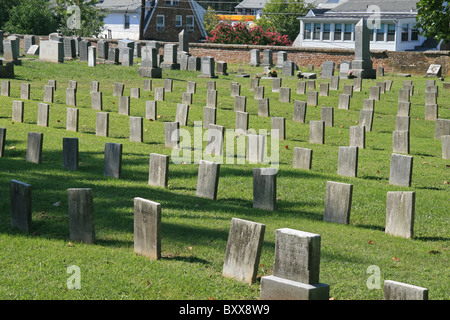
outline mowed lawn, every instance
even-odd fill
[[[349,111],[338,109],[338,99],[344,84],[352,84],[352,79],[341,80],[339,91],[331,91],[328,97],[319,97],[319,106],[307,106],[306,124],[292,122],[294,100],[306,101],[306,95],[296,94],[297,81],[296,77],[283,78],[282,87],[291,87],[291,103],[279,103],[279,93],[273,93],[271,80],[261,79],[259,84],[265,87],[265,97],[270,98],[270,116],[286,117],[286,140],[279,142],[279,169],[277,175],[277,202],[275,212],[253,208],[253,168],[268,165],[225,163],[221,165],[217,201],[196,197],[198,165],[190,161],[180,164],[170,162],[168,188],[150,187],[148,183],[150,153],[172,155],[172,150],[164,146],[164,121],[175,121],[176,108],[189,81],[197,81],[197,91],[190,106],[187,129],[192,135],[191,148],[183,149],[188,160],[194,156],[194,121],[202,121],[206,97],[206,79],[197,77],[199,72],[163,70],[163,78],[173,78],[173,92],[166,92],[165,101],[158,101],[157,121],[144,120],[144,143],[129,142],[129,117],[118,114],[118,97],[113,97],[114,82],[125,83],[124,95],[130,96],[130,88],[141,87],[141,98],[131,100],[130,115],[145,117],[145,101],[154,100],[154,88],[163,86],[164,79],[152,79],[152,91],[143,91],[143,79],[137,76],[138,65],[127,67],[98,64],[94,69],[78,61],[53,64],[30,59],[15,67],[16,78],[11,80],[11,97],[0,97],[0,127],[7,129],[4,155],[0,160],[0,280],[0,299],[59,299],[258,300],[260,292],[260,277],[273,274],[275,229],[288,228],[319,234],[321,238],[320,282],[330,285],[330,297],[336,300],[383,300],[383,280],[393,280],[428,288],[430,300],[448,300],[450,291],[449,246],[450,215],[449,201],[450,161],[442,159],[440,140],[434,139],[435,122],[424,120],[426,78],[422,76],[405,78],[389,75],[377,80],[364,80],[362,92],[354,92]],[[266,225],[256,284],[251,285],[223,277],[222,270],[230,224],[233,216]],[[415,87],[411,100],[410,155],[414,157],[411,188],[389,185],[390,161],[399,89],[405,80],[412,80]],[[375,103],[373,130],[366,134],[366,148],[359,150],[358,176],[354,179],[337,175],[338,146],[349,146],[349,127],[358,125],[359,114],[371,86],[384,79],[394,80],[392,88]],[[263,68],[229,64],[229,75],[215,79],[218,92],[217,123],[230,130],[235,128],[234,98],[230,96],[230,82],[241,83],[241,95],[247,96],[250,129],[271,131],[270,118],[259,117],[249,78],[236,77],[240,69],[253,75],[263,72]],[[162,203],[162,258],[156,262],[135,254],[133,248],[133,204],[135,196]],[[96,242],[92,244],[73,242],[69,239],[67,188],[92,188],[94,199]],[[388,191],[414,191],[416,195],[413,240],[385,234],[386,196]],[[327,180],[353,184],[353,197],[349,225],[322,221]],[[32,233],[24,234],[11,227],[9,186],[12,178],[32,185]],[[110,137],[99,137],[95,135],[96,111],[91,108],[90,81],[99,81],[103,97],[103,111],[110,113]],[[103,176],[104,147],[106,142],[123,143],[122,178],[114,179]],[[309,120],[320,120],[320,107],[334,107],[334,127],[326,127],[325,145],[309,144]],[[66,131],[66,106],[65,93],[69,80],[78,80],[77,103],[79,110],[79,132]],[[50,104],[49,128],[37,126],[37,104],[43,100],[43,88],[49,80],[57,80],[54,102]],[[62,141],[66,136],[79,138],[79,170],[71,171],[62,168]],[[28,131],[44,133],[42,160],[40,164],[25,162]],[[31,100],[25,100],[24,123],[11,122],[12,100],[20,100],[20,83],[31,84]],[[295,146],[313,149],[312,170],[293,169],[292,163]],[[442,81],[436,80],[439,90],[439,118],[450,119],[450,90],[443,89]],[[80,267],[81,289],[71,289],[67,286],[69,265]],[[379,270],[379,282],[374,280],[373,266]],[[316,79],[317,91],[320,83],[330,80]]]

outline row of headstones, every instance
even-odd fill
[[[328,300],[330,286],[319,281],[320,267],[321,235],[287,228],[282,228],[275,231],[275,258],[272,275],[261,277],[260,300]],[[261,254],[266,225],[237,218],[232,218],[230,225],[222,273],[224,277],[232,278],[250,284],[255,283]],[[134,252],[152,260],[161,260],[162,236],[162,215],[161,204],[147,199],[136,197],[134,201]],[[69,226],[70,240],[91,243],[96,242],[93,193],[91,188],[67,188]],[[31,216],[32,206],[31,185],[15,180],[10,180],[11,226],[28,233],[31,228]],[[389,300],[428,300],[428,289],[386,279],[384,286],[384,299]],[[404,194],[396,194],[390,197],[388,192],[388,198],[396,200]]]

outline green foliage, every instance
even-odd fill
[[[289,39],[292,41],[294,41],[298,34],[300,29],[300,24],[297,18],[300,16],[305,15],[308,11],[311,5],[305,5],[304,0],[271,0],[265,4],[265,8],[262,10],[267,20],[271,22],[276,31],[282,34],[288,35]],[[266,21],[263,23],[267,23]]]
[[[211,32],[211,31],[215,29],[217,26],[220,20],[217,16],[217,14],[215,10],[211,7],[209,6],[206,13],[205,12],[203,23],[206,31],[209,36]]]
[[[444,0],[420,0],[417,4],[418,13],[417,18],[417,25],[422,35],[431,38],[433,38],[439,41],[442,40],[445,42],[450,42],[450,10],[448,2]]]
[[[10,12],[11,8],[12,8],[20,3],[20,0],[0,0],[0,29],[3,29],[6,22],[9,20],[10,16]]]
[[[30,0],[22,2],[18,5],[11,8],[9,20],[4,24],[4,31],[11,33],[42,35],[48,34],[57,30],[58,25],[56,17],[50,8],[47,0]]]

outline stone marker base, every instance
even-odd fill
[[[180,70],[180,64],[176,63],[162,63],[161,66],[161,68],[165,69],[174,70]]]
[[[142,67],[138,69],[138,74],[140,77],[153,78],[162,78],[162,69],[160,68],[152,68]]]
[[[302,73],[304,79],[317,79],[317,77],[316,73]]]
[[[14,73],[14,64],[9,62],[8,63],[2,64],[0,64],[0,78],[14,78],[15,74]]]
[[[377,73],[375,69],[352,69],[351,71],[356,78],[369,79],[376,79]]]
[[[110,65],[119,65],[120,63],[115,61],[107,60],[105,60],[105,64]]]
[[[260,300],[329,300],[329,285],[321,283],[313,284],[308,284],[285,279],[271,275],[271,276],[262,277],[261,281]]]
[[[218,76],[216,75],[199,75],[196,77],[203,78],[218,78]]]

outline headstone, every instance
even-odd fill
[[[91,42],[87,40],[81,40],[79,44],[79,56],[80,62],[88,62],[88,48],[93,45],[91,43]],[[41,50],[42,52],[42,49]]]
[[[75,39],[71,38],[65,37],[63,41],[64,53],[64,59],[69,60],[76,58],[76,50]]]
[[[311,169],[312,159],[313,150],[311,149],[304,148],[298,147],[294,147],[294,149],[293,168],[309,170]]]
[[[350,126],[349,141],[349,146],[353,146],[356,147],[363,149],[365,148],[365,128],[362,126]]]
[[[371,33],[367,25],[367,21],[363,18],[354,26],[355,52],[355,57],[351,64],[352,71],[353,75],[357,78],[370,79],[376,79],[376,71],[373,67],[372,62],[370,58],[370,41]]]
[[[260,66],[261,62],[260,61],[260,50],[258,49],[251,49],[250,52],[250,66]]]
[[[142,46],[140,42],[138,41],[137,40],[134,44],[134,48],[133,55],[134,58],[141,58],[142,56]]]
[[[246,107],[247,97],[245,96],[235,96],[234,111],[237,111],[246,112]],[[260,99],[259,101],[261,101]]]
[[[376,82],[376,86],[380,87],[380,92],[381,94],[385,94],[386,90],[386,82],[384,81],[380,81],[382,82]]]
[[[151,91],[152,89],[152,79],[144,79],[143,84],[143,91]]]
[[[260,163],[264,163],[265,143],[265,137],[264,135],[252,134],[248,134],[247,137],[247,161],[252,164]]]
[[[228,67],[227,62],[223,61],[217,61],[216,68],[216,73],[220,75],[228,75],[227,68]]]
[[[349,224],[351,210],[353,187],[353,185],[351,184],[329,181],[327,181],[326,190],[324,212],[324,221],[337,223],[344,224]]]
[[[12,114],[11,119],[13,122],[18,122],[22,123],[23,122],[24,112],[24,103],[23,101],[13,100],[12,110]]]
[[[71,188],[67,189],[68,197],[68,210],[69,216],[70,238],[71,241],[77,241],[87,243],[94,243],[95,240],[94,210],[92,188]]]
[[[43,137],[43,133],[32,132],[28,132],[27,144],[26,155],[26,161],[29,162],[33,163],[38,164],[41,162],[42,155]]]
[[[166,43],[164,46],[164,60],[162,64],[161,63],[161,68],[166,69],[174,70],[178,70],[180,69],[180,65],[178,62],[177,58],[178,44]]]
[[[26,53],[29,55],[39,55],[39,45],[34,45],[30,46],[30,47]]]
[[[14,180],[10,180],[10,202],[11,222],[11,226],[23,232],[27,233],[31,231],[32,223],[32,185],[20,181]]]
[[[186,126],[188,122],[189,106],[185,104],[179,104],[181,103],[177,104],[176,115],[175,121],[178,122],[180,126]]]
[[[292,61],[289,61],[289,60],[283,63],[282,71],[282,75],[285,76],[294,76],[295,73],[298,68],[296,64]]]
[[[351,96],[348,94],[340,94],[339,96],[338,109],[350,110],[350,104]]]
[[[375,104],[375,100],[371,99],[363,99],[363,110],[375,111],[374,110]]]
[[[240,84],[236,82],[237,83],[231,83],[230,86],[230,96],[233,97],[239,96],[241,91],[241,87]]]
[[[272,117],[271,120],[271,129],[274,130],[278,130],[278,135],[280,140],[285,140],[286,138],[286,121],[285,117]]]
[[[270,117],[270,105],[268,97],[263,99],[257,100],[258,108],[258,116],[263,117]]]
[[[119,64],[119,59],[120,53],[119,49],[115,47],[112,47],[108,49],[108,57],[105,63],[111,65],[115,65]]]
[[[94,92],[99,92],[100,85],[99,81],[91,81],[90,84],[90,93],[92,94]]]
[[[320,83],[319,86],[319,96],[329,96],[330,84],[328,83]]]
[[[384,68],[380,66],[377,68],[377,77],[383,77],[384,75]]]
[[[50,107],[48,104],[44,103],[38,103],[38,110],[37,121],[37,125],[43,127],[48,127],[49,123],[49,111]]]
[[[425,88],[425,93],[436,93],[437,97],[439,93],[439,87],[436,85],[427,85]],[[428,79],[427,81],[429,81]]]
[[[392,87],[393,81],[391,80],[385,80],[385,89],[386,91],[390,91]]]
[[[139,142],[139,143],[143,142],[143,119],[144,118],[140,117],[133,116],[129,118],[129,123],[130,131],[129,138],[130,142]]]
[[[399,89],[398,92],[398,101],[401,102],[401,101],[406,102],[410,102],[410,96],[409,89]]]
[[[260,209],[274,211],[276,206],[276,200],[277,190],[276,185],[277,169],[273,168],[253,168],[253,207]]]
[[[253,91],[255,91],[253,90],[257,87],[259,87],[260,79],[261,78],[252,78],[251,81],[250,86],[250,90]]]
[[[225,127],[220,125],[210,124],[208,129],[207,144],[205,150],[205,154],[212,155],[223,155],[224,135],[225,131]]]
[[[173,88],[173,79],[164,79],[164,88],[165,92],[172,92]]]
[[[427,72],[427,77],[440,77],[441,75],[441,70],[442,66],[437,64],[431,64],[428,69]]]
[[[97,54],[99,59],[108,59],[109,48],[109,44],[108,41],[100,39],[97,43]]]
[[[118,41],[118,43],[117,47],[119,51],[119,62],[122,63],[123,61],[123,53],[126,52],[133,57],[134,55],[135,42],[132,40],[126,39],[122,39]],[[129,49],[132,49],[131,54],[129,50]]]
[[[408,89],[409,91],[410,96],[413,96],[414,94],[414,85],[410,84],[411,85],[405,85],[404,84],[403,89]]]
[[[410,102],[400,101],[398,102],[397,115],[398,116],[410,116],[411,103]]]
[[[43,102],[48,103],[53,103],[54,95],[54,87],[47,85],[44,86],[44,91]]]
[[[200,160],[199,163],[198,176],[196,194],[197,197],[207,198],[212,200],[216,200],[217,198],[218,185],[220,172],[220,164],[213,162],[204,160]]]
[[[318,92],[316,91],[307,91],[307,105],[312,106],[317,106],[318,104]]]
[[[153,186],[166,187],[168,186],[169,160],[169,156],[154,153],[150,153],[149,164],[149,171],[148,184]]]
[[[164,101],[165,99],[165,88],[163,87],[156,87],[154,90],[155,101]]]
[[[140,88],[130,88],[130,98],[134,98],[136,99],[140,98]]]
[[[215,62],[213,57],[207,56],[205,56],[201,58],[201,75],[197,76],[199,77],[204,78],[217,78],[217,76],[215,74]]]
[[[21,86],[20,99],[27,100],[31,99],[30,98],[30,89],[31,87],[29,83],[21,83]]]
[[[216,122],[216,117],[217,109],[212,107],[204,107],[203,114],[203,129],[208,129],[210,124],[215,124]]]
[[[73,170],[78,170],[79,158],[79,147],[78,138],[63,138],[63,167],[64,169]]]
[[[411,186],[411,182],[413,163],[413,156],[404,155],[393,153],[391,156],[390,173],[389,184],[399,186],[404,186],[409,187]]]
[[[351,99],[353,96],[353,85],[344,84],[343,90],[343,94],[348,94],[350,97]]]
[[[102,92],[92,92],[91,95],[91,99],[92,109],[102,111],[103,107],[103,96]]]
[[[309,143],[314,144],[324,144],[325,142],[325,122],[321,120],[319,121],[310,121],[309,126],[310,130],[309,131]]]
[[[261,66],[270,67],[274,66],[273,65],[273,51],[270,49],[264,49],[263,52],[263,60]]]
[[[104,156],[104,167],[103,172],[104,176],[113,178],[120,179],[121,175],[122,159],[122,153],[123,145],[119,143],[105,143]]]
[[[294,101],[293,121],[296,122],[305,123],[307,106],[307,103],[303,101],[297,100]]]
[[[108,137],[109,135],[109,113],[105,112],[97,112],[96,115],[96,135],[99,136]]]
[[[446,159],[446,160],[450,159],[450,135],[441,135],[441,143],[442,155],[442,159]],[[4,136],[3,134],[3,138],[4,140]]]
[[[321,107],[320,110],[321,120],[324,121],[326,127],[333,127],[334,123],[334,108],[332,107]]]
[[[71,88],[67,88],[66,91],[66,105],[76,107],[77,103],[76,98],[76,89]]]
[[[264,99],[265,93],[265,87],[261,86],[257,86],[259,87],[255,87],[254,92],[254,99],[257,100]]]
[[[436,119],[435,122],[435,128],[434,139],[441,139],[441,136],[450,134],[450,119]]]
[[[311,91],[316,89],[316,84],[315,80],[306,80],[307,90]]]
[[[279,91],[279,101],[282,102],[290,103],[291,99],[291,88],[285,87],[281,87]]]
[[[337,174],[342,176],[353,177],[357,177],[358,161],[358,146],[340,146],[338,153],[338,169]]]
[[[97,48],[96,47],[90,46],[88,49],[88,66],[91,67],[95,67],[96,65],[96,60],[97,56],[96,52]]]
[[[372,131],[373,119],[373,117],[374,111],[368,110],[363,110],[365,109],[361,110],[360,109],[359,126],[363,126],[365,127],[365,131],[368,132]]]
[[[379,101],[380,100],[380,96],[381,90],[379,86],[371,86],[369,90],[369,99],[371,99],[375,101]]]
[[[77,108],[66,108],[66,130],[69,131],[77,132],[78,131],[79,119],[79,109]]]
[[[130,114],[130,97],[128,96],[122,96],[120,97],[119,98],[119,104],[118,113],[121,115],[129,116]]]
[[[207,90],[206,105],[208,107],[218,108],[217,107],[218,91],[216,90]]]
[[[348,61],[342,61],[340,64],[340,70],[339,75],[340,79],[347,79],[349,71],[350,71],[350,62]]]
[[[353,81],[353,91],[356,92],[361,92],[362,90],[362,78],[354,78]]]
[[[328,79],[335,75],[334,74],[335,63],[332,61],[326,61],[322,63],[321,70],[322,68],[321,74],[321,78],[326,78]]]
[[[285,51],[278,51],[277,56],[277,63],[276,67],[278,68],[282,68],[284,64],[284,63],[287,59],[287,52]]]
[[[425,94],[425,105],[436,105],[437,103],[437,93],[432,92],[428,92],[426,93]]]
[[[395,129],[397,131],[409,131],[410,129],[410,116],[396,116]]]
[[[146,107],[145,118],[151,120],[156,121],[157,119],[157,101],[146,101]]]
[[[179,123],[177,122],[165,122],[165,146],[167,147],[174,148],[178,148],[179,143],[180,139],[179,128]]]
[[[20,39],[19,37],[14,35],[11,35],[7,37],[7,40],[11,41],[13,50],[14,50],[14,54],[18,59],[21,55],[20,54]]]
[[[228,237],[222,274],[224,277],[228,277],[250,284],[255,283],[258,269],[264,237],[265,227],[266,225],[236,218],[232,218]]]
[[[214,80],[209,80],[211,81],[207,81],[207,90],[216,90],[216,81]]]
[[[10,81],[8,80],[5,80],[1,81],[1,96],[10,97]]]
[[[31,46],[36,44],[36,37],[33,35],[25,35],[24,38],[24,51],[25,53],[28,52],[28,51]],[[2,41],[3,39],[2,37],[0,40]]]
[[[0,128],[0,157],[3,157],[4,155],[5,144],[6,134],[7,129],[5,128]],[[444,147],[444,144],[443,145]]]
[[[137,197],[134,200],[134,251],[135,253],[149,258],[153,260],[159,260],[161,257],[161,205],[162,204],[141,198]]]
[[[189,56],[188,59],[188,70],[191,71],[200,71],[201,69],[201,61],[200,57],[193,56]]]
[[[196,87],[197,83],[192,81],[187,81],[187,87],[186,92],[188,93],[195,94],[196,92]]]
[[[339,86],[340,78],[337,76],[332,76],[331,75],[330,80],[329,90],[335,91],[339,90]]]
[[[396,153],[409,154],[410,146],[410,138],[409,131],[405,130],[395,130],[392,135],[393,137],[393,152]]]
[[[246,133],[248,129],[249,125],[249,113],[247,112],[241,112],[237,111],[239,112],[235,112],[236,117],[235,126],[235,131],[238,133]]]
[[[133,66],[134,62],[134,58],[133,55],[134,49],[125,47],[120,50],[120,54],[122,59],[121,62],[122,66]]]
[[[386,224],[385,233],[406,238],[413,238],[415,203],[415,191],[391,191],[387,193],[386,204]]]
[[[383,294],[384,292],[384,300],[428,300],[428,289],[421,287],[399,282],[390,280],[385,280],[384,283]]]
[[[273,275],[269,276],[265,276],[261,278],[260,300],[329,300],[329,285],[319,283],[320,267],[320,253],[321,239],[320,235],[296,230],[288,228],[282,228],[275,231],[276,240],[275,245],[275,261],[273,267]]]

